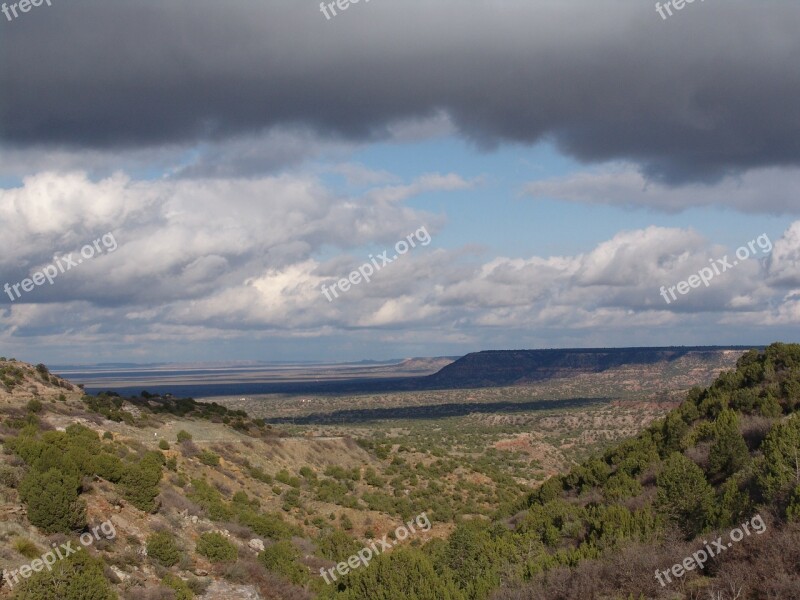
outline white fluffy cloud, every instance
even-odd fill
[[[770,283],[776,286],[785,287],[800,287],[800,222],[795,222],[790,226],[781,239],[776,241],[770,262]]]
[[[775,242],[772,257],[746,261],[668,306],[659,294],[660,287],[674,285],[735,250],[715,245],[692,230],[655,227],[620,232],[584,253],[570,256],[483,257],[471,249],[437,249],[436,238],[444,219],[407,206],[404,201],[431,190],[464,190],[479,184],[454,174],[431,174],[400,184],[389,174],[372,174],[361,168],[338,168],[367,188],[348,198],[334,193],[313,176],[299,174],[252,178],[134,180],[119,174],[95,181],[80,173],[46,172],[26,179],[21,187],[0,191],[0,219],[9,226],[0,241],[0,279],[15,283],[51,261],[54,253],[66,254],[107,232],[113,232],[119,247],[85,263],[12,303],[4,296],[0,305],[0,341],[13,346],[23,340],[37,344],[75,344],[132,349],[179,340],[340,339],[374,344],[430,340],[457,344],[508,345],[508,332],[527,332],[531,340],[613,344],[618,338],[630,343],[641,329],[643,344],[667,343],[652,332],[695,332],[714,342],[715,327],[781,327],[799,322],[800,220]],[[434,238],[429,247],[417,247],[330,303],[319,288],[339,279],[424,224]]]

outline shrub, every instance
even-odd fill
[[[32,413],[39,413],[43,410],[43,405],[40,400],[34,398],[29,401],[26,405],[27,410]]]
[[[200,462],[208,466],[219,466],[220,462],[220,457],[215,453],[209,450],[203,450],[199,455]]]
[[[126,422],[130,424],[134,422],[133,415],[122,409],[124,403],[123,399],[115,395],[110,395],[106,392],[96,397],[85,395],[82,400],[87,406],[88,409],[102,415],[110,420],[117,422]]]
[[[122,478],[121,483],[124,496],[137,508],[146,512],[153,512],[157,506],[155,500],[159,492],[158,486],[162,475],[162,465],[165,457],[159,452],[148,452],[142,460],[129,465]]]
[[[251,500],[245,491],[240,490],[233,494],[232,502],[236,507],[243,508],[257,508],[260,506],[260,502],[256,499]]]
[[[195,595],[188,583],[179,577],[170,573],[167,573],[162,580],[162,583],[173,590],[174,594],[174,600],[191,600]]]
[[[297,562],[300,557],[300,552],[290,541],[280,541],[272,545],[259,554],[259,559],[266,568],[285,577],[291,582],[295,584],[303,584],[308,578],[308,572],[306,568]]]
[[[103,572],[103,564],[101,560],[92,558],[87,552],[79,552],[57,562],[52,566],[52,571],[46,570],[33,574],[30,578],[24,579],[13,595],[13,600],[117,600],[117,595],[111,587]]]
[[[620,471],[609,478],[603,486],[603,492],[606,500],[613,502],[622,500],[631,497],[636,496],[642,492],[642,487],[638,481],[623,471]]]
[[[413,598],[417,600],[464,600],[467,596],[461,592],[448,574],[437,573],[430,559],[419,550],[403,548],[389,554],[379,555],[371,564],[369,569],[357,569],[348,576],[347,589],[336,597],[345,600],[360,600],[364,598],[373,598],[379,600],[385,600],[397,598]]]
[[[261,469],[257,467],[251,467],[247,466],[247,471],[250,477],[259,481],[266,484],[271,484],[273,481],[272,477]]]
[[[219,491],[203,479],[195,479],[191,481],[192,487],[187,496],[207,511],[210,519],[216,521],[227,521],[232,519],[234,515],[232,510],[223,499]]]
[[[172,566],[178,563],[181,557],[181,553],[174,541],[173,536],[166,532],[157,532],[152,534],[147,538],[146,547],[148,556],[161,566],[168,567]]]
[[[126,469],[121,459],[115,455],[107,453],[102,453],[95,458],[94,465],[94,473],[100,477],[113,483],[117,483],[122,479]]]
[[[343,559],[356,553],[361,547],[360,543],[342,531],[337,529],[328,531],[318,538],[317,543],[318,555],[324,558],[338,562]]]
[[[0,465],[0,485],[10,488],[16,488],[19,484],[19,476],[16,470],[10,467],[4,465]]]
[[[161,439],[158,445],[159,449],[163,450],[167,450],[171,449],[169,444],[165,439]]]
[[[319,501],[338,504],[341,504],[349,489],[343,484],[333,480],[327,479],[319,482],[316,489],[316,497]]]
[[[177,434],[177,442],[182,443],[180,442],[190,441],[192,440],[192,436],[191,434],[184,430],[180,430]]]
[[[85,504],[78,498],[79,480],[73,473],[63,472],[56,468],[51,468],[44,472],[30,470],[19,486],[20,497],[27,505],[28,517],[31,523],[49,533],[68,533],[84,526],[86,522]]]
[[[382,488],[386,483],[384,479],[380,477],[372,467],[366,469],[364,476],[364,480],[367,484],[378,488]]]
[[[261,536],[276,540],[287,539],[291,537],[295,532],[290,525],[285,522],[280,516],[272,513],[258,513],[254,511],[242,511],[239,516],[239,521],[244,525],[248,526],[257,534]]]
[[[238,551],[235,545],[228,540],[224,535],[216,532],[209,532],[201,535],[197,544],[196,549],[197,553],[208,558],[212,562],[222,562],[235,561],[238,557]]]
[[[300,479],[292,476],[286,469],[281,469],[275,476],[275,480],[291,487],[298,488],[303,484]]]
[[[300,491],[293,488],[284,493],[283,498],[284,502],[282,506],[283,510],[287,512],[290,512],[292,508],[298,508],[302,507],[300,499]]]
[[[384,460],[388,458],[390,454],[391,446],[388,444],[375,444],[375,454],[378,459]]]

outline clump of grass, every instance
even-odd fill
[[[42,554],[40,548],[32,541],[26,538],[16,538],[13,543],[13,547],[18,553],[29,559],[33,559],[38,557]]]

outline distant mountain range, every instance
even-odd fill
[[[61,373],[75,383],[85,383],[87,391],[94,392],[111,389],[125,395],[137,394],[143,389],[156,393],[172,393],[179,396],[205,397],[231,395],[252,395],[276,393],[348,393],[476,388],[518,385],[636,366],[666,366],[682,359],[681,368],[692,365],[721,370],[732,366],[738,355],[752,348],[748,346],[678,347],[512,350],[498,350],[470,353],[454,361],[450,357],[409,359],[396,365],[376,364],[354,368],[353,364],[284,369],[273,367],[262,370],[257,368],[221,370],[159,369],[159,373],[121,370],[115,373],[92,374],[88,372]]]
[[[701,361],[714,361],[724,352],[744,352],[752,348],[741,346],[714,346],[710,347],[674,347],[528,350],[484,351],[469,354],[424,379],[424,385],[434,388],[487,387],[517,385],[556,378],[573,376],[582,373],[596,373],[619,367],[635,365],[652,365],[664,362],[673,362],[679,359],[692,356]]]

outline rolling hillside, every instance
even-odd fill
[[[438,600],[664,600],[800,598],[800,480],[797,471],[800,442],[800,346],[776,344],[763,351],[684,349],[565,351],[530,357],[509,353],[487,353],[490,363],[507,366],[519,355],[519,369],[497,373],[494,379],[518,384],[531,377],[568,378],[629,375],[645,368],[661,374],[695,365],[701,373],[736,354],[735,370],[723,372],[710,386],[692,388],[678,408],[646,425],[626,417],[625,435],[600,446],[592,458],[565,465],[547,480],[546,449],[582,443],[597,449],[593,429],[614,433],[600,410],[620,413],[626,406],[548,408],[543,414],[469,415],[427,418],[415,424],[353,427],[356,435],[332,435],[321,427],[284,430],[222,405],[148,394],[123,398],[114,394],[86,395],[42,366],[0,360],[0,568],[4,569],[0,597],[16,600],[311,600],[360,600],[364,598]],[[318,575],[424,511],[429,526],[414,538],[327,586]],[[56,560],[52,570],[24,571],[55,544],[76,543],[95,531],[114,532],[87,544],[77,556]],[[712,540],[731,539],[731,546],[695,571],[678,575],[672,569]],[[531,434],[549,428],[559,432],[551,441]],[[529,436],[517,435],[515,427],[529,427]],[[562,432],[578,428],[568,443]],[[493,431],[489,449],[481,435]],[[525,389],[519,384],[498,391]]]

